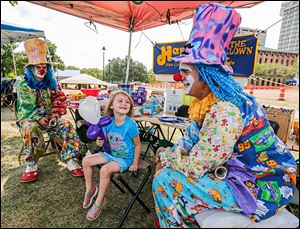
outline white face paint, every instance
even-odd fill
[[[191,90],[194,83],[194,79],[192,75],[191,74],[187,74],[183,81],[182,81],[184,85],[184,92],[185,94],[189,94]],[[189,65],[180,63],[179,70],[183,72],[187,72],[191,73],[193,70]]]
[[[47,71],[46,68],[48,67],[45,65],[36,65],[38,66],[34,66],[34,76],[40,79],[44,79],[45,76]]]

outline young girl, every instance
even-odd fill
[[[111,96],[104,112],[107,115],[111,116],[113,120],[112,123],[102,128],[109,142],[111,149],[111,154],[104,152],[99,152],[99,153],[84,157],[82,164],[86,183],[86,191],[83,204],[83,208],[88,208],[92,203],[94,197],[98,194],[96,201],[87,213],[87,219],[91,221],[95,220],[100,215],[101,211],[106,204],[105,194],[110,184],[110,178],[113,173],[129,171],[136,171],[141,152],[141,144],[139,136],[139,132],[135,121],[129,118],[133,116],[133,103],[130,95],[123,91],[116,91]],[[100,170],[99,194],[98,191],[98,187],[93,184],[92,179],[93,169],[92,167],[100,164],[104,164]],[[104,142],[104,139],[97,138],[96,143],[98,146],[102,146]]]

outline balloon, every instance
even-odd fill
[[[99,121],[98,125],[95,125],[91,124],[88,129],[87,132],[87,137],[92,140],[95,140],[98,136],[103,140],[104,140],[103,148],[105,152],[110,153],[111,153],[111,151],[109,143],[103,131],[102,127],[109,125],[112,121],[112,118],[109,116],[103,116]]]
[[[83,119],[90,123],[95,125],[98,124],[100,117],[101,119],[100,106],[95,96],[89,96],[84,99],[80,101],[79,107],[78,109],[79,113]]]

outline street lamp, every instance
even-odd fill
[[[105,73],[104,70],[105,72],[104,68],[105,56],[105,49],[106,51],[105,47],[104,45],[102,49],[103,53],[103,81],[105,77]]]

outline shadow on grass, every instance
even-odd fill
[[[28,183],[20,183],[19,178],[26,166],[18,166],[14,169],[8,170],[5,168],[6,173],[2,174],[1,181],[2,190],[1,199],[1,227],[20,227],[59,228],[63,227],[74,228],[82,227],[101,228],[108,228],[115,227],[129,202],[131,197],[129,193],[122,194],[112,183],[110,186],[106,196],[108,204],[96,221],[90,222],[86,220],[86,216],[87,210],[82,208],[82,203],[85,190],[85,183],[83,177],[72,177],[64,164],[58,160],[57,156],[53,155],[39,159],[39,180]],[[152,180],[149,180],[145,186],[140,196],[151,209],[152,213],[148,213],[136,202],[123,225],[123,227],[134,228],[149,228],[153,227],[154,211],[154,207],[151,189],[151,184]],[[135,189],[137,184],[136,179],[142,179],[142,175],[135,179],[129,173],[124,175],[124,179],[129,180],[129,184]],[[99,175],[97,172],[94,176],[94,180],[98,185],[99,179]],[[1,170],[3,169],[1,164]]]

